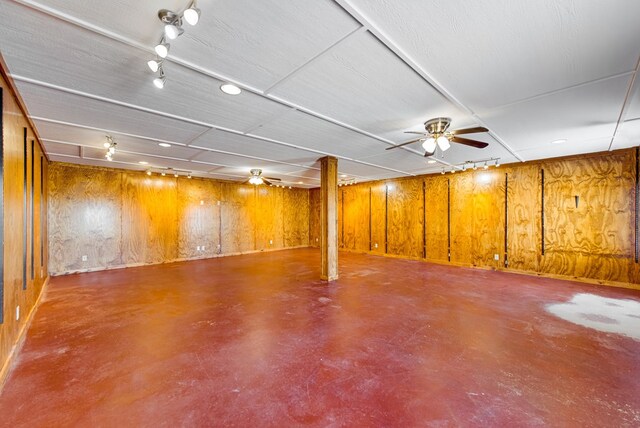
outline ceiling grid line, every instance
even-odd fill
[[[635,82],[640,68],[640,55],[639,57],[634,70],[632,74],[626,94],[620,111],[608,149],[610,151],[612,150],[615,139],[617,135],[618,130],[620,126],[624,121],[625,116],[629,106],[631,102],[631,95],[633,91]]]

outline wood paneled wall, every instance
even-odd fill
[[[20,98],[8,77],[3,62],[0,57],[0,91],[2,95],[2,114],[3,178],[2,183],[3,197],[2,206],[4,239],[3,240],[3,267],[0,304],[2,308],[2,316],[0,320],[0,385],[8,365],[8,360],[37,302],[47,278],[47,265],[48,253],[46,244],[47,200],[46,182],[48,161],[40,145],[38,138],[27,117]],[[19,320],[17,311],[19,307]]]
[[[640,288],[640,267],[636,260],[636,148],[616,151],[508,165],[486,170],[430,175],[357,184],[340,188],[340,247],[349,250],[371,252],[464,266],[511,270],[544,275],[584,279],[589,281]],[[317,207],[311,203],[310,237],[317,235]],[[313,201],[317,189],[311,191]]]
[[[49,175],[50,201],[50,273],[58,274],[226,255],[265,250],[309,246],[309,191],[305,189],[288,189],[249,185],[197,178],[149,176],[142,172],[92,167],[52,162]]]

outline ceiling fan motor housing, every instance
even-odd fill
[[[438,135],[444,134],[448,128],[451,122],[451,118],[441,117],[439,118],[435,118],[428,121],[424,123],[425,129],[428,133]]]

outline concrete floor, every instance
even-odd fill
[[[347,253],[341,253],[341,280],[328,285],[319,281],[319,250],[302,249],[53,278],[12,372],[0,396],[0,426],[8,426],[332,426],[640,426],[640,341],[624,335],[582,326],[549,313],[547,305],[570,303],[577,294],[607,298],[605,307],[623,307],[614,302],[640,303],[640,292],[540,278]],[[584,314],[584,318],[606,325],[616,324],[604,314]],[[640,314],[628,313],[631,321]]]

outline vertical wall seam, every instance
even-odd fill
[[[451,259],[451,209],[450,205],[451,201],[450,194],[450,179],[447,178],[448,193],[447,194],[447,228],[448,256],[448,260],[450,263]]]
[[[426,183],[423,179],[422,185],[423,183],[423,228],[422,232],[423,252],[423,258],[425,259],[427,258],[426,237]]]
[[[22,269],[23,279],[23,290],[27,290],[27,247],[28,243],[27,239],[28,227],[28,218],[27,195],[27,184],[28,186],[27,175],[28,150],[27,143],[27,129],[25,126],[23,129],[23,264]]]
[[[544,192],[545,180],[544,169],[541,169],[541,255],[545,256],[545,220],[544,199]]]
[[[505,207],[504,205],[505,210],[504,231],[504,268],[508,267],[508,173],[505,173]]]
[[[638,263],[639,257],[639,247],[638,249],[639,241],[639,208],[638,197],[640,189],[640,185],[639,181],[640,173],[639,169],[640,167],[640,147],[636,147],[635,152],[636,163],[635,168],[635,228],[634,257],[635,263]]]
[[[388,253],[388,184],[385,183],[385,254]]]

